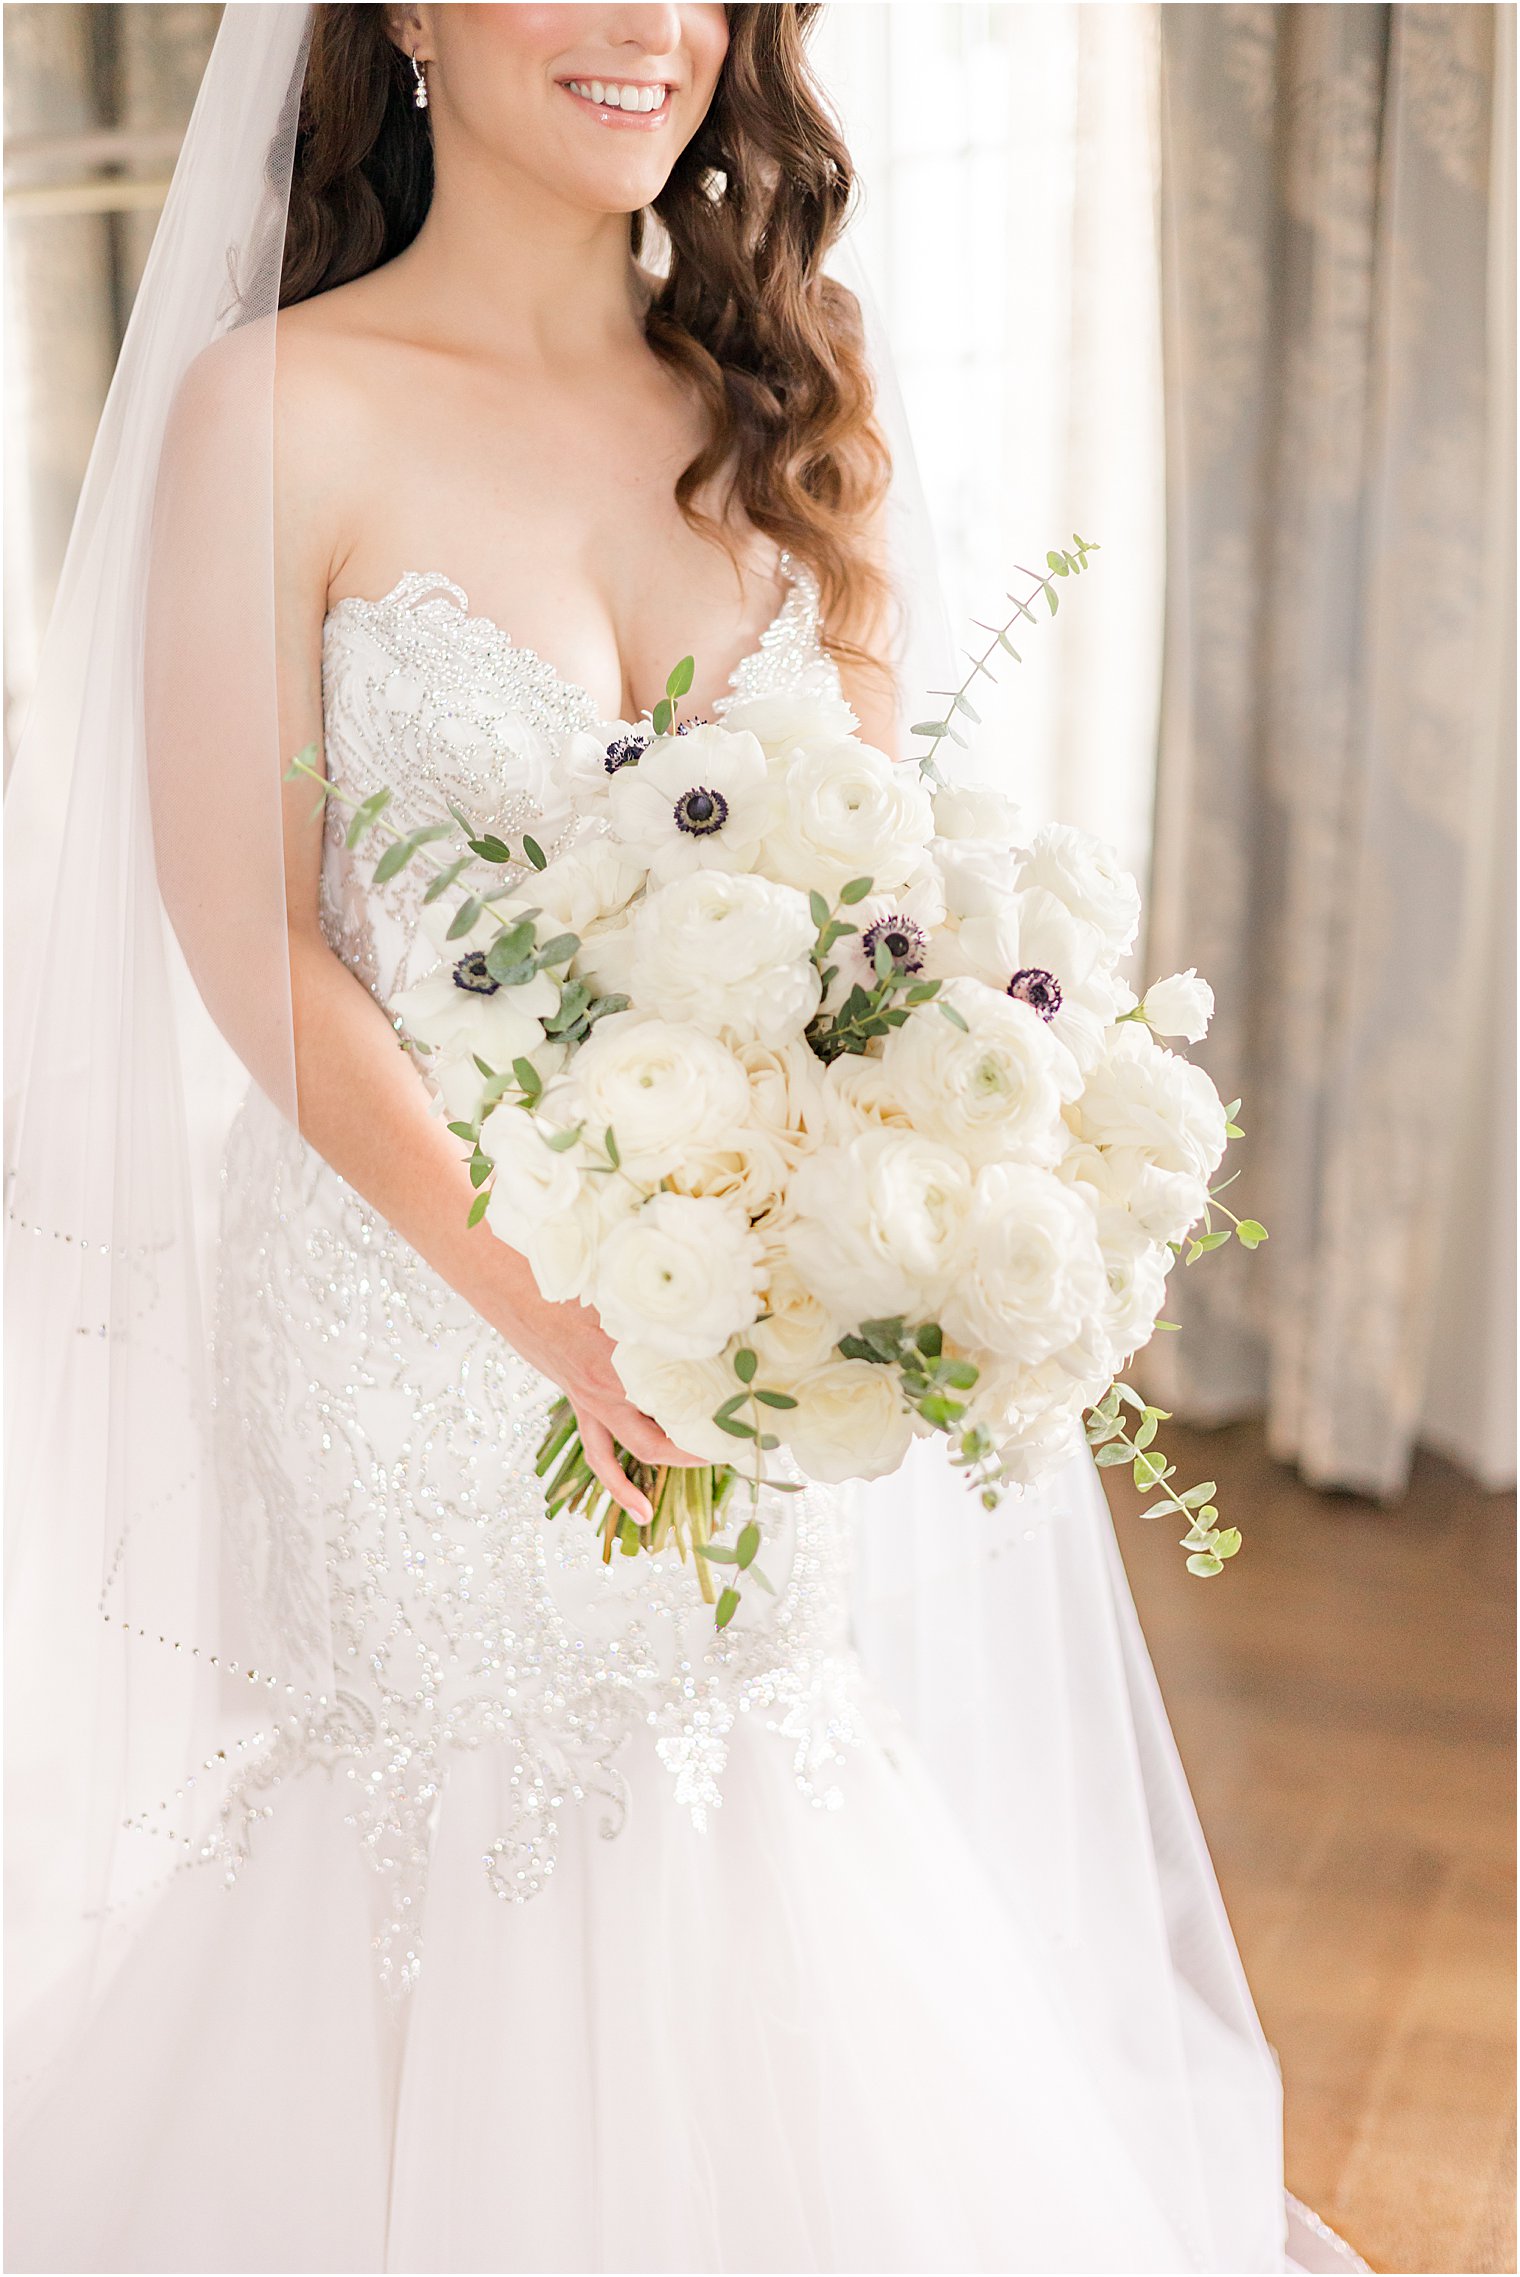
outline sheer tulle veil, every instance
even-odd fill
[[[181,156],[92,460],[15,778],[49,787],[26,808],[57,816],[46,842],[9,843],[7,861],[54,880],[48,924],[13,953],[7,1090],[14,1112],[8,1176],[11,1998],[22,2083],[47,2067],[107,1984],[156,1882],[192,1870],[228,1772],[283,1713],[333,1684],[320,1539],[269,1522],[258,1451],[219,1408],[212,1331],[220,1151],[249,1075],[289,1114],[295,1103],[282,869],[273,628],[273,368],[279,265],[309,10],[247,3],[227,10]],[[989,1517],[924,1447],[899,1478],[861,1493],[858,1637],[870,1671],[937,1773],[1003,1898],[1047,1952],[1116,2120],[1207,2269],[1278,2267],[1282,2220],[1277,2081],[1245,1988],[1088,1463]],[[867,308],[896,473],[893,520],[905,718],[946,669],[947,646],[925,514],[880,327]],[[847,247],[838,273],[860,288]]]

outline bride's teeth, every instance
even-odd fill
[[[663,84],[647,85],[609,83],[593,80],[566,82],[570,92],[599,106],[630,112],[651,112],[662,108],[668,91]]]

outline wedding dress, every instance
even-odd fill
[[[598,1533],[573,1517],[546,1523],[532,1457],[554,1392],[252,1090],[226,1150],[217,1314],[218,1454],[242,1582],[272,1640],[331,1623],[331,1692],[262,1733],[232,1774],[214,1836],[173,1872],[69,2063],[12,2129],[7,2264],[14,2270],[1264,2270],[1285,2266],[1274,2096],[1258,2061],[1194,2000],[1183,2030],[1212,2041],[1213,2180],[1146,2157],[1123,2117],[1126,2061],[1141,2092],[1150,2051],[1113,2032],[1110,2075],[1098,2076],[1043,1910],[1041,1854],[998,1891],[851,1646],[851,1548],[876,1499],[809,1487],[772,1516],[773,1599],[753,1591],[724,1635],[675,1555],[602,1563]],[[332,778],[358,797],[385,787],[403,829],[435,821],[451,798],[505,837],[529,828],[550,847],[569,821],[551,765],[557,735],[598,725],[592,701],[435,575],[409,574],[384,599],[340,602],[324,628],[325,737]],[[320,891],[328,942],[384,1005],[432,958],[415,927],[423,879],[408,870],[379,886],[330,821]],[[837,687],[809,573],[787,562],[786,604],[733,681],[735,695]],[[1112,1591],[1107,1514],[1086,1461],[1020,1510],[1020,1539],[1054,1528],[1081,1537]],[[1116,1812],[1136,1732],[1118,1712],[1106,1740]],[[314,1537],[328,1575],[325,1607],[302,1597]]]
[[[24,929],[11,962],[8,1435],[8,2267],[18,2270],[1258,2271],[1359,2266],[1282,2195],[1280,2098],[1137,1626],[1096,1473],[1086,1457],[989,1515],[927,1444],[872,1489],[784,1496],[766,1523],[769,1576],[722,1634],[678,1558],[613,1558],[579,1518],[545,1519],[532,1461],[552,1392],[297,1136],[275,701],[274,320],[310,11],[256,0],[225,12],[104,414],[12,783],[33,827],[7,833],[7,861],[50,880],[52,916]],[[341,601],[324,628],[324,744],[334,778],[422,825],[454,799],[482,826],[555,844],[569,825],[554,760],[564,730],[598,726],[592,701],[437,574],[413,573],[380,599]],[[420,971],[415,872],[379,884],[330,819],[320,889],[327,940],[383,1005]],[[912,453],[877,356],[891,446],[904,696],[934,682],[933,584],[913,522]],[[810,575],[787,562],[788,597],[732,693],[836,688]],[[180,411],[208,357],[216,381],[209,441]]]

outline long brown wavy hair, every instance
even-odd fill
[[[670,248],[644,323],[650,347],[695,390],[708,415],[709,439],[677,480],[676,500],[688,523],[733,550],[731,524],[697,506],[710,484],[732,509],[812,568],[819,581],[828,636],[836,651],[883,665],[860,644],[866,628],[880,628],[888,587],[868,533],[890,478],[890,456],[877,422],[857,299],[821,268],[847,217],[855,182],[849,154],[812,76],[803,41],[818,7],[765,0],[728,7],[729,47],[708,113],[652,207]],[[418,234],[433,195],[431,128],[413,104],[411,76],[380,5],[318,5],[297,133],[282,277],[282,307],[358,277],[399,254]],[[651,238],[646,213],[631,218],[635,257]]]

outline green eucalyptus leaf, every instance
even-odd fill
[[[733,1617],[738,1608],[740,1601],[739,1594],[730,1586],[722,1591],[718,1600],[715,1615],[715,1625],[721,1631]]]
[[[841,889],[839,898],[842,903],[848,906],[856,905],[870,894],[874,880],[869,877],[857,877],[847,882]]]
[[[748,1569],[752,1564],[761,1544],[761,1529],[752,1519],[739,1532],[737,1547],[737,1562],[741,1569]]]
[[[798,1402],[792,1395],[768,1388],[756,1387],[754,1397],[759,1402],[776,1410],[790,1410],[797,1408]]]
[[[442,896],[469,865],[469,856],[460,856],[449,864],[431,880],[422,897],[424,905],[430,905]]]
[[[673,717],[673,708],[669,699],[663,697],[654,705],[651,717],[651,726],[655,737],[660,738],[669,734]]]
[[[478,1192],[469,1212],[466,1225],[472,1229],[479,1224],[484,1216],[490,1197],[490,1188],[485,1188]]]
[[[946,1019],[964,1033],[969,1033],[968,1023],[956,1006],[940,998],[937,1003],[937,1008]]]
[[[543,1088],[541,1076],[530,1059],[519,1055],[512,1061],[512,1072],[521,1091],[531,1100],[539,1096]]]
[[[666,684],[666,694],[673,699],[679,699],[690,691],[694,678],[694,657],[688,656],[678,662],[669,675]]]
[[[525,835],[523,841],[524,858],[537,871],[543,871],[547,866],[548,859],[538,842],[530,836]]]
[[[471,852],[483,860],[499,865],[510,863],[513,859],[510,847],[497,836],[488,833],[478,838],[473,838],[469,841]]]
[[[1217,1556],[1209,1552],[1195,1552],[1187,1558],[1187,1570],[1198,1577],[1212,1577],[1223,1570],[1222,1562]]]
[[[447,931],[445,938],[450,941],[460,938],[470,932],[478,921],[483,911],[483,904],[477,897],[469,896],[460,906]]]

